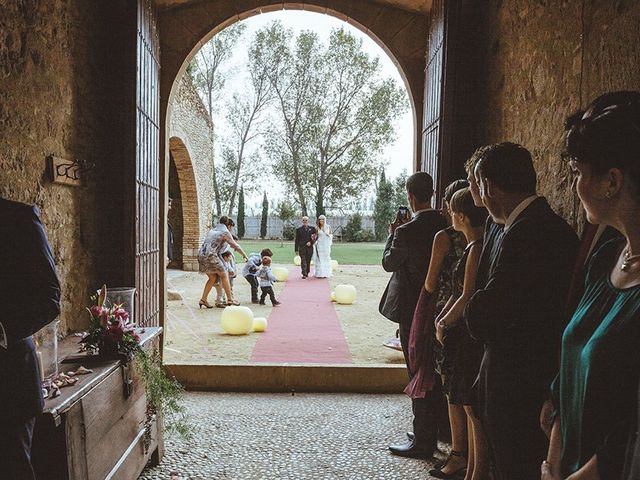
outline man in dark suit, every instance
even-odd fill
[[[544,198],[536,196],[536,175],[530,153],[524,147],[511,143],[502,143],[489,147],[476,166],[481,198],[496,224],[505,225],[495,238],[486,282],[467,303],[465,317],[471,334],[486,345],[477,382],[478,400],[477,411],[487,436],[497,480],[536,480],[540,477],[539,466],[547,451],[547,440],[539,425],[541,407],[548,396],[549,386],[557,370],[560,338],[566,315],[566,299],[578,243],[577,235],[562,218],[555,214]]]
[[[296,229],[294,245],[295,251],[301,258],[301,268],[302,278],[305,279],[309,276],[310,264],[313,252],[313,246],[317,238],[317,231],[315,227],[309,225],[309,220],[307,216],[302,216],[302,223],[304,224]]]
[[[386,272],[393,272],[380,302],[379,310],[385,317],[399,324],[400,339],[404,355],[407,362],[409,337],[414,312],[428,269],[434,236],[447,225],[441,214],[432,208],[431,201],[433,194],[433,179],[425,172],[418,172],[409,177],[406,184],[408,201],[415,214],[412,219],[398,217],[390,227],[390,234],[387,240],[383,254],[382,265]],[[393,454],[417,458],[426,458],[431,456],[437,446],[438,416],[443,400],[441,385],[436,381],[436,387],[426,398],[412,399],[412,405],[414,417],[412,438],[408,443],[389,446],[390,450]],[[409,379],[414,373],[408,368]]]
[[[39,366],[36,357],[34,342],[31,335],[56,318],[59,313],[60,289],[53,258],[37,209],[27,205],[0,198],[0,224],[4,228],[0,240],[0,477],[18,480],[35,478],[31,464],[31,444],[36,415],[42,411],[43,405]]]

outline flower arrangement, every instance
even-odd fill
[[[141,349],[139,336],[135,329],[135,324],[130,321],[129,314],[121,305],[106,306],[107,289],[104,284],[96,300],[96,304],[87,308],[90,315],[90,329],[82,341],[90,352],[109,357],[120,357],[125,361],[133,358]]]
[[[106,305],[107,289],[104,284],[96,299],[96,304],[87,308],[90,315],[90,327],[82,342],[89,352],[108,358],[116,358],[125,363],[135,359],[135,366],[143,381],[148,403],[146,412],[144,444],[146,450],[150,444],[151,425],[157,414],[161,411],[164,417],[166,430],[188,439],[191,434],[191,429],[186,420],[186,414],[181,402],[184,390],[175,378],[166,375],[159,352],[155,350],[148,352],[142,348],[135,324],[131,320],[127,311],[120,305]],[[145,331],[138,329],[141,334]]]

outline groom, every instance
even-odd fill
[[[295,251],[301,258],[301,268],[302,278],[306,279],[309,274],[311,260],[313,252],[313,245],[317,238],[317,232],[315,227],[309,225],[309,218],[303,215],[302,220],[303,225],[297,228],[296,230],[294,246]]]

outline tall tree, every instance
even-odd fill
[[[222,69],[223,63],[231,57],[234,48],[246,30],[246,24],[238,22],[221,31],[217,34],[199,50],[189,67],[188,72],[192,77],[195,85],[205,100],[210,117],[212,118],[218,99],[218,93],[224,86],[227,75]]]
[[[374,218],[374,227],[376,240],[381,240],[387,237],[389,225],[392,222],[395,210],[397,207],[394,202],[395,198],[394,186],[386,180],[384,170],[382,170],[378,184],[373,216]]]
[[[362,42],[342,29],[332,31],[328,45],[324,45],[314,33],[302,32],[294,40],[292,32],[276,22],[265,29],[254,40],[261,43],[261,52],[271,66],[271,80],[279,109],[279,118],[274,118],[266,148],[274,163],[273,173],[295,194],[303,214],[307,214],[309,201],[313,203],[316,215],[323,213],[328,202],[337,203],[362,193],[375,177],[381,163],[380,154],[383,148],[395,138],[393,123],[408,107],[405,91],[392,80],[381,77],[379,59],[370,57],[363,49]]]
[[[312,173],[308,166],[313,157],[314,130],[319,121],[318,112],[314,107],[314,99],[320,95],[322,87],[317,77],[321,68],[321,43],[316,33],[308,31],[301,32],[292,46],[293,36],[292,30],[284,28],[280,22],[275,22],[258,32],[255,38],[256,48],[261,54],[261,61],[270,66],[270,78],[278,111],[278,117],[272,121],[267,135],[265,148],[273,162],[273,170],[277,178],[285,181],[286,186],[292,189],[303,215],[308,215],[308,200],[307,179]]]
[[[267,197],[266,190],[264,193],[262,205],[261,223],[260,228],[260,238],[264,239],[267,235],[268,215],[269,205]]]
[[[226,28],[217,34],[201,48],[189,65],[187,71],[200,95],[205,101],[209,117],[213,120],[218,100],[218,95],[224,86],[226,75],[222,68],[223,63],[230,58],[233,52],[233,47],[238,43],[246,28],[245,24],[238,22]],[[219,178],[226,178],[220,167],[214,164],[212,179],[216,212],[218,216],[222,216],[222,195],[219,183]]]
[[[245,210],[244,189],[241,185],[240,190],[238,203],[237,226],[238,224],[237,230],[239,238],[243,238],[245,234]]]

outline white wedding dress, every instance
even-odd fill
[[[315,269],[314,276],[318,278],[327,278],[331,277],[331,260],[330,253],[331,255],[332,236],[333,238],[331,227],[326,224],[322,229],[318,228],[317,231],[317,240],[314,246],[313,260],[315,265]]]

